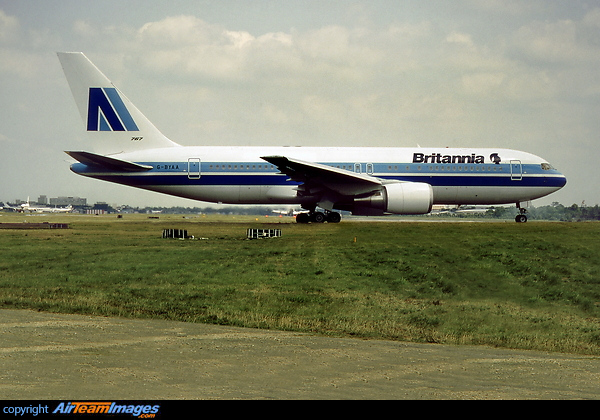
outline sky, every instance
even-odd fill
[[[488,147],[523,150],[544,158],[568,177],[567,187],[532,204],[600,205],[600,30],[600,2],[579,0],[362,0],[166,0],[60,0],[0,0],[0,202],[42,195],[87,197],[89,203],[100,201],[115,205],[150,206],[202,206],[206,204],[78,176],[68,170],[72,161],[64,150],[89,150],[84,141],[84,128],[55,52],[59,51],[83,51],[167,137],[183,145],[224,145]]]

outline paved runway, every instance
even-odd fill
[[[5,310],[0,310],[0,395],[5,399],[63,399],[67,400],[154,399],[598,399],[600,395],[600,357],[508,350],[470,346],[450,346],[384,341],[327,338],[304,334],[155,320],[136,320],[42,313],[26,310]]]

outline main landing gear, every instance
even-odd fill
[[[516,207],[519,209],[520,213],[515,217],[515,221],[518,223],[523,223],[527,222],[528,219],[526,214],[527,212],[527,210],[526,209],[521,207],[520,204],[521,203],[516,203]]]
[[[331,223],[338,223],[341,221],[341,217],[340,213],[336,212],[328,211],[323,212],[319,211],[314,211],[310,212],[304,213],[299,213],[296,217],[296,223],[322,223],[326,222]]]

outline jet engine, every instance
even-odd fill
[[[433,190],[430,184],[415,182],[403,182],[384,185],[380,190],[366,197],[354,199],[354,205],[353,214],[362,215],[372,215],[388,213],[399,214],[425,214],[431,211],[433,203]]]

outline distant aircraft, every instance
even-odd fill
[[[566,177],[543,159],[530,153],[507,149],[461,148],[357,147],[272,147],[182,146],[168,139],[137,109],[83,53],[57,53],[86,129],[89,144],[93,151],[66,151],[79,162],[71,165],[71,170],[80,175],[167,194],[203,201],[236,204],[299,205],[306,211],[297,215],[297,223],[339,222],[342,216],[336,210],[346,210],[358,215],[411,214],[428,214],[434,204],[474,205],[515,203],[520,210],[516,222],[527,222],[526,210],[521,203],[545,196],[558,190],[566,184]]]
[[[49,207],[35,206],[31,206],[30,201],[28,196],[27,202],[20,205],[16,207],[9,207],[18,212],[29,212],[33,213],[34,212],[41,213],[45,212],[56,213],[62,213],[71,212],[74,208],[70,205],[67,207]]]
[[[434,206],[430,214],[449,214],[453,215],[460,214],[485,214],[491,208],[487,207],[476,207],[470,206],[466,207],[456,206]]]
[[[291,216],[295,217],[302,212],[298,210],[289,208],[291,209],[285,210],[272,210],[272,213],[278,214],[281,216]]]

